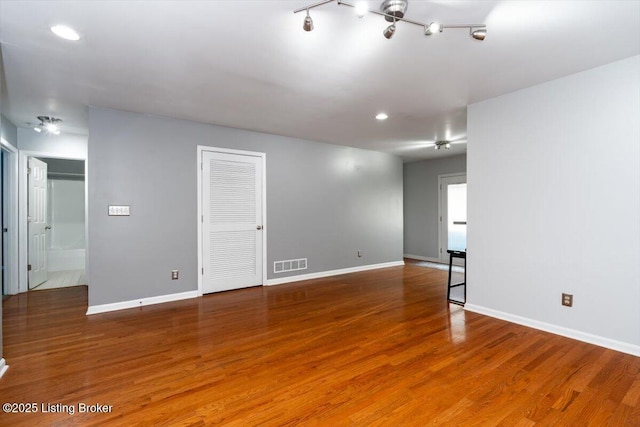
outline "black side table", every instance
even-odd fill
[[[464,305],[466,301],[466,251],[446,250],[450,255],[449,269],[448,278],[447,301],[454,304]],[[464,259],[464,280],[462,283],[454,284],[451,283],[452,279],[452,273],[453,259],[458,258]],[[453,300],[451,298],[451,288],[457,287],[459,286],[464,286],[464,297],[463,301]]]

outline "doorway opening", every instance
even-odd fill
[[[86,285],[85,267],[86,263],[85,179],[85,161],[81,160],[41,157],[28,157],[28,181],[27,185],[28,215],[27,225],[28,229],[28,290],[40,290],[82,285]]]
[[[467,190],[466,173],[439,175],[439,204],[440,208],[439,237],[439,257],[441,262],[449,264],[450,259],[448,250],[459,251],[466,251],[467,243]],[[454,265],[463,265],[462,261],[454,259]]]

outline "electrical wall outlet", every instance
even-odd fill
[[[573,303],[573,295],[571,294],[563,293],[562,296],[562,304],[563,306],[572,307]]]
[[[357,256],[360,257],[362,257],[362,251],[360,250],[357,251]]]
[[[178,280],[179,278],[179,270],[172,270],[171,273],[171,279],[174,280]]]

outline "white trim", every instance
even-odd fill
[[[28,213],[28,207],[27,198],[28,194],[27,163],[29,157],[41,157],[74,160],[81,160],[85,162],[85,171],[87,171],[87,156],[72,156],[59,153],[42,151],[28,150],[19,150],[18,167],[18,221],[19,245],[18,266],[19,292],[28,292],[28,275],[27,271],[28,259],[28,235],[27,237],[28,227],[27,221]],[[88,211],[88,202],[87,198],[88,190],[88,177],[85,175],[85,226],[87,231],[89,226],[89,219],[86,214]],[[88,236],[88,232],[85,232],[85,246],[87,250],[85,258],[85,273],[88,278],[89,253]]]
[[[10,143],[3,138],[0,138],[1,149],[5,151],[5,158],[6,164],[5,168],[7,181],[5,185],[7,190],[6,199],[8,202],[4,209],[7,211],[7,221],[6,226],[8,230],[7,235],[8,242],[5,267],[6,271],[5,279],[7,280],[6,293],[10,295],[14,295],[19,293],[19,231],[18,220],[19,216],[18,205],[18,150]]]
[[[448,265],[448,263],[444,263],[438,258],[427,257],[416,255],[408,254],[404,254],[403,257],[405,258],[423,261],[438,263],[445,265]]]
[[[307,280],[352,273],[377,269],[400,266],[404,266],[404,261],[397,261],[395,262],[391,262],[367,265],[341,269],[298,275],[275,279],[270,279],[266,281],[265,286],[279,285],[281,284]]]
[[[88,307],[86,314],[90,315],[107,312],[133,308],[181,300],[193,298],[197,298],[199,296],[198,291],[188,291],[186,292],[164,295],[114,303],[91,306]]]
[[[198,286],[197,291],[199,296],[203,295],[202,271],[203,267],[202,252],[203,249],[202,242],[202,156],[204,151],[259,157],[262,159],[262,222],[262,247],[262,263],[263,267],[262,280],[262,285],[266,284],[267,278],[267,212],[267,195],[266,170],[267,166],[266,157],[266,153],[215,147],[197,145],[197,161],[196,165],[197,175],[197,260],[198,263],[197,268]]]
[[[5,360],[4,358],[0,358],[0,379],[5,374],[9,367],[9,365],[7,365]]]
[[[615,340],[552,324],[488,308],[467,303],[464,307],[464,310],[492,317],[544,331],[574,339],[618,351],[636,356],[640,356],[640,345],[636,345]]]

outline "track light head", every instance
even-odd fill
[[[355,11],[357,15],[359,18],[363,18],[368,11],[367,3],[364,1],[357,1],[355,5]]]
[[[395,23],[386,28],[383,32],[384,37],[388,39],[391,39],[393,36],[396,30],[396,26]]]
[[[395,22],[395,20],[403,18],[405,14],[408,7],[408,0],[385,0],[380,7],[380,11],[385,15],[385,19],[389,22]]]
[[[439,32],[443,32],[443,27],[441,24],[434,22],[433,21],[430,25],[425,27],[424,35],[429,36]]]
[[[482,41],[485,39],[487,31],[486,28],[480,28],[475,30],[471,29],[470,32],[471,37],[476,40]]]
[[[304,20],[303,27],[304,30],[308,32],[312,31],[314,28],[313,21],[309,14],[309,10],[307,8],[307,14]]]

